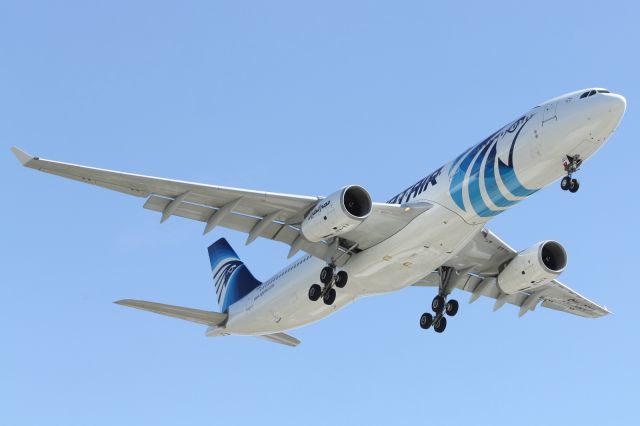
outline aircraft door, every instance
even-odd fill
[[[549,123],[549,124],[558,120],[557,115],[557,102],[552,102],[554,103],[550,103],[543,106],[543,112],[542,125],[544,128],[545,124]]]

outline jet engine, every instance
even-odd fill
[[[533,289],[548,283],[554,279],[563,271],[567,264],[567,255],[563,246],[559,243],[555,241],[543,241],[521,252],[511,260],[497,277],[497,282],[500,289],[507,294],[513,294],[520,291]]]
[[[369,193],[362,187],[355,185],[351,185],[341,189],[326,198],[321,200],[308,212],[301,224],[301,231],[306,239],[313,242],[317,242],[327,238],[343,234],[353,230],[363,222],[370,214],[372,207],[372,202]]]

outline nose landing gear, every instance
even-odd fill
[[[571,156],[567,155],[567,160],[563,161],[564,168],[567,174],[561,181],[561,189],[566,191],[567,190],[572,193],[574,193],[578,191],[580,184],[577,179],[572,178],[572,174],[579,170],[579,168],[583,161],[577,153],[575,156]]]
[[[578,191],[580,184],[578,180],[574,178],[570,177],[572,176],[570,175],[564,177],[561,181],[561,189],[571,191],[569,192],[574,193]]]
[[[451,273],[455,271],[449,267],[441,267],[439,271],[440,275],[440,282],[439,291],[432,301],[431,307],[436,317],[430,313],[423,313],[420,318],[420,327],[424,329],[429,329],[432,325],[436,333],[441,333],[446,329],[447,321],[446,315],[452,317],[457,314],[459,307],[458,301],[452,299],[447,301],[447,297],[451,291],[450,285],[451,281]]]
[[[343,288],[347,283],[348,279],[348,275],[346,271],[338,271],[336,274],[334,265],[330,265],[323,268],[320,273],[320,282],[324,285],[314,284],[309,288],[308,296],[311,301],[316,301],[321,298],[326,305],[332,305],[335,301],[337,293],[334,287]]]

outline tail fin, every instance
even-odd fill
[[[229,306],[241,299],[261,284],[251,273],[240,259],[224,237],[209,246],[208,251],[212,270],[212,274],[216,291],[217,299],[222,312],[227,312]]]

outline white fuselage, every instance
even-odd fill
[[[224,334],[257,335],[284,331],[318,321],[360,297],[394,291],[407,287],[445,263],[464,247],[491,218],[565,175],[563,163],[569,154],[585,160],[603,145],[620,121],[626,106],[624,98],[616,94],[600,93],[580,99],[581,91],[561,96],[534,108],[432,174],[391,199],[388,203],[407,204],[424,201],[434,205],[393,236],[375,246],[356,254],[342,267],[349,275],[348,286],[339,290],[334,304],[330,306],[309,300],[308,291],[312,284],[318,283],[320,270],[327,265],[323,260],[305,255],[265,282],[229,308],[229,318],[225,327],[209,330],[209,335]]]

